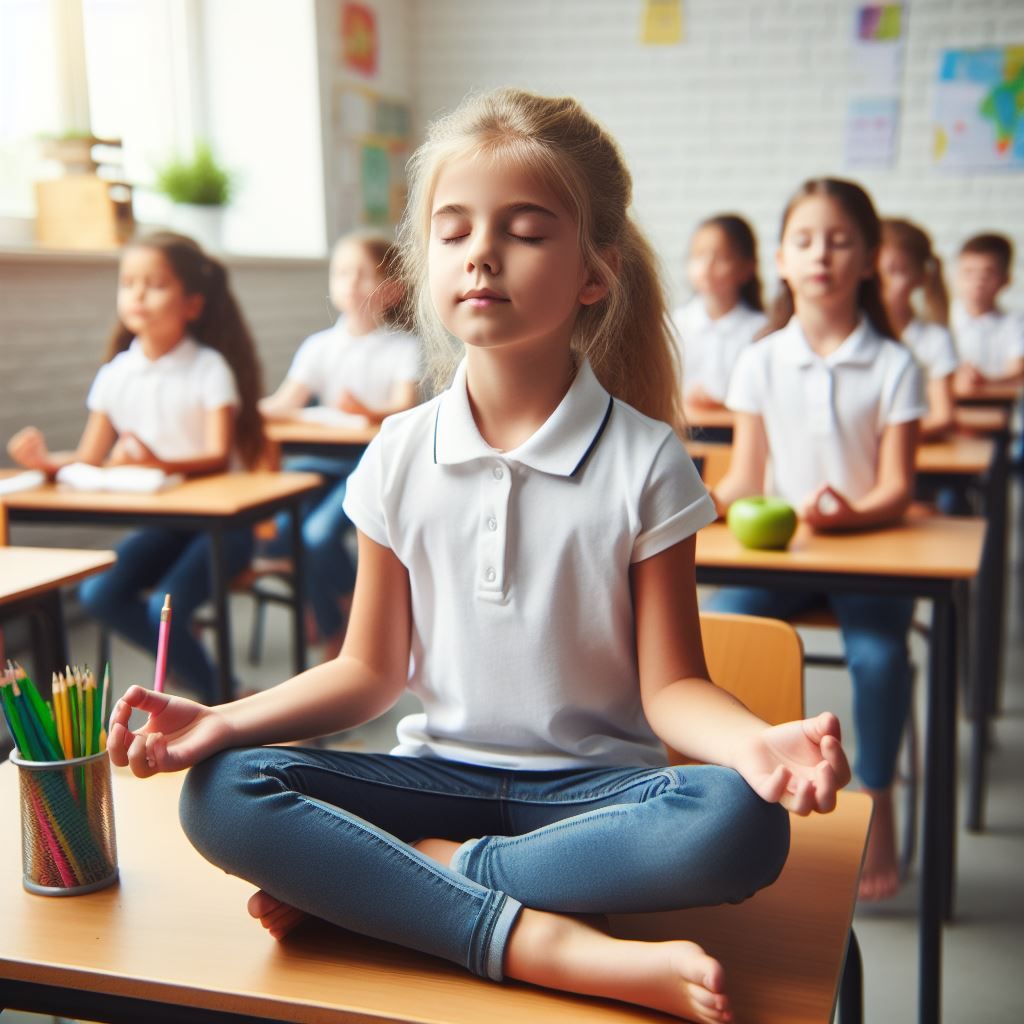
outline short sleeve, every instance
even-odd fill
[[[345,498],[343,504],[344,512],[357,529],[382,546],[391,547],[384,508],[382,485],[384,477],[382,463],[383,455],[381,437],[379,433],[368,446],[356,467],[347,480]]]
[[[105,363],[98,371],[89,390],[86,402],[87,409],[91,412],[97,412],[109,415],[110,411],[110,397],[112,363]]]
[[[324,368],[322,364],[320,334],[314,334],[306,339],[300,346],[295,355],[286,376],[290,379],[294,380],[301,384],[314,394],[319,394],[324,384]]]
[[[959,364],[959,360],[952,336],[948,330],[940,325],[936,324],[932,326],[932,342],[926,362],[927,375],[929,379],[940,379],[946,377],[955,372]]]
[[[240,403],[239,393],[233,372],[224,357],[210,348],[202,365],[199,385],[202,407],[208,411],[228,406],[237,407]]]
[[[725,403],[727,408],[736,412],[762,414],[765,394],[761,364],[763,355],[768,349],[762,349],[761,344],[749,346],[742,351],[737,359],[729,381]]]
[[[1007,352],[1008,360],[1015,360],[1024,357],[1024,314],[1016,313],[1007,316],[1006,330],[1008,335],[1007,342]]]
[[[896,372],[887,407],[884,412],[884,425],[898,424],[921,418],[928,410],[925,388],[924,375],[920,366],[907,350],[903,349],[899,353],[905,357],[901,361],[902,365]]]
[[[640,529],[633,546],[631,562],[639,562],[651,557],[696,533],[701,528],[714,521],[717,515],[714,504],[686,450],[675,434],[669,434],[656,454],[641,495],[639,509]]]

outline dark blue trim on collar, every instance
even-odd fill
[[[588,459],[601,438],[607,426],[612,412],[614,401],[613,397],[609,396],[608,406],[602,421],[593,439],[577,464],[569,475],[571,477],[575,476]]]
[[[437,463],[437,440],[438,424],[441,408],[441,404],[439,401],[435,415],[435,419],[433,439],[433,461],[436,466]]]

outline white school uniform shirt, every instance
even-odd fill
[[[901,340],[908,346],[924,370],[928,380],[940,379],[948,376],[954,372],[959,364],[959,359],[951,333],[947,328],[939,324],[927,322],[918,318],[913,318],[904,330]]]
[[[137,339],[98,371],[87,398],[88,410],[106,415],[119,435],[132,432],[158,457],[165,460],[191,459],[206,451],[205,425],[207,412],[227,406],[237,407],[240,403],[238,389],[229,364],[219,352],[186,337],[158,360],[149,360]]]
[[[751,308],[740,302],[721,318],[713,319],[708,315],[703,298],[698,295],[673,313],[672,318],[677,334],[677,342],[683,373],[684,393],[699,384],[713,399],[724,401],[728,391],[729,380],[739,354],[751,343],[764,326],[767,320],[764,314]]]
[[[416,383],[420,376],[420,348],[418,339],[414,335],[382,327],[358,338],[349,334],[342,317],[332,327],[314,334],[304,341],[296,353],[287,376],[303,384],[315,397],[321,405],[336,406],[343,391],[347,391],[371,409],[382,409],[390,403],[395,386],[404,383]]]
[[[961,360],[975,366],[987,377],[997,377],[1007,373],[1013,360],[1024,357],[1024,314],[994,311],[978,316],[971,316],[958,301],[952,307],[951,324]]]
[[[733,374],[727,404],[734,411],[761,415],[767,436],[771,462],[766,477],[766,492],[779,495],[797,510],[822,485],[829,484],[850,500],[858,500],[875,486],[881,437],[886,427],[920,418],[927,412],[923,373],[907,347],[878,333],[865,317],[837,349],[823,359],[812,350],[795,316],[786,326],[743,352]]]
[[[475,424],[467,396],[465,363],[461,364],[449,389],[426,404],[387,419],[348,482],[344,511],[371,540],[390,548],[409,571],[413,621],[411,687],[425,709],[400,721],[396,754],[442,758],[497,767],[543,770],[592,765],[664,765],[666,757],[641,708],[629,567],[685,539],[715,518],[715,508],[683,446],[670,427],[609,396],[584,360],[567,394],[548,420],[522,445],[505,453],[487,446]]]

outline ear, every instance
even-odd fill
[[[774,259],[776,272],[780,281],[787,281],[786,274],[784,268],[783,254],[781,246],[776,249]]]
[[[867,252],[866,265],[862,278],[864,280],[869,280],[877,275],[878,271],[878,260],[880,249],[876,248]]]
[[[198,320],[202,314],[205,304],[205,298],[201,293],[197,292],[186,296],[184,309],[187,322],[191,324]]]
[[[592,305],[606,297],[610,289],[610,285],[594,270],[588,270],[578,296],[579,302],[583,305]],[[617,276],[620,268],[620,255],[617,249],[609,248],[602,252],[605,263],[613,275]]]

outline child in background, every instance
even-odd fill
[[[765,324],[754,232],[746,221],[735,214],[723,214],[708,219],[699,226],[692,239],[688,264],[688,277],[697,295],[672,315],[679,337],[686,403],[705,408],[721,408],[726,396],[729,378],[740,352],[757,337]]]
[[[952,326],[962,364],[956,374],[956,390],[968,393],[986,383],[1024,383],[1024,319],[1021,315],[1001,311],[997,306],[998,295],[1009,282],[1013,256],[1012,242],[1000,234],[988,233],[976,235],[965,242],[958,256]]]
[[[279,389],[259,404],[265,417],[291,418],[313,398],[323,406],[359,414],[377,424],[389,415],[417,404],[420,369],[419,342],[414,336],[389,326],[402,303],[403,288],[395,278],[396,246],[383,235],[363,231],[347,235],[337,242],[331,258],[329,284],[331,302],[341,315],[334,326],[305,339]],[[347,480],[358,458],[302,457],[289,460],[287,469],[319,472],[325,479],[325,488],[305,505],[302,528],[308,600],[324,645],[324,660],[336,657],[342,642],[347,609],[355,579],[355,568],[343,540],[350,523],[343,510]],[[278,524],[277,537],[263,552],[275,557],[291,553],[286,516]]]
[[[349,482],[346,509],[359,531],[359,565],[352,615],[341,656],[270,690],[216,709],[132,686],[113,712],[109,743],[112,759],[142,777],[196,765],[184,784],[181,821],[193,842],[210,861],[261,886],[249,909],[277,937],[310,913],[360,932],[447,958],[477,973],[639,1003],[705,1023],[732,1019],[721,966],[694,943],[620,941],[578,915],[736,901],[773,880],[785,860],[789,821],[778,801],[800,813],[829,810],[849,774],[832,715],[771,728],[707,680],[696,604],[694,532],[715,517],[713,506],[675,431],[679,401],[672,343],[652,250],[628,216],[632,184],[615,144],[575,101],[504,90],[475,97],[433,126],[413,161],[402,248],[423,336],[438,355],[438,375],[451,385],[429,403],[386,420]],[[424,708],[400,723],[398,748],[390,755],[281,746],[239,749],[356,726],[391,707],[409,683]],[[663,742],[706,765],[666,767]],[[133,707],[147,715],[143,728],[127,728]]]
[[[7,451],[18,464],[54,475],[64,461],[152,466],[170,473],[199,474],[227,470],[237,456],[247,467],[255,466],[263,450],[263,432],[256,401],[261,391],[261,374],[253,340],[230,289],[226,268],[190,239],[173,233],[156,233],[131,244],[121,256],[117,291],[118,322],[111,339],[106,362],[99,370],[87,398],[88,420],[74,456],[62,460],[49,453],[42,434],[34,427],[25,428],[10,441]],[[190,628],[192,613],[211,596],[211,547],[208,535],[150,527],[131,534],[118,547],[115,567],[81,584],[80,597],[88,613],[147,652],[156,650],[164,593],[172,593],[174,603],[168,657],[173,675],[205,700],[217,699],[216,675],[209,656]],[[254,545],[249,527],[227,532],[224,539],[228,573],[235,574],[248,566]]]
[[[949,301],[943,278],[941,261],[933,251],[931,239],[920,227],[904,219],[889,218],[882,220],[882,243],[877,262],[886,312],[895,335],[909,347],[925,371],[927,382],[928,413],[921,422],[920,435],[922,439],[938,438],[953,426],[953,376],[958,364],[957,352],[948,328]],[[913,303],[914,295],[919,289],[924,293],[924,317],[918,315]]]
[[[853,182],[826,178],[807,182],[785,208],[777,261],[782,290],[769,318],[772,333],[742,354],[733,375],[727,405],[737,413],[730,469],[713,494],[722,515],[736,498],[773,491],[797,509],[804,520],[817,530],[845,530],[884,525],[900,518],[912,499],[918,420],[926,411],[922,372],[908,349],[892,339],[875,269],[881,229],[869,196]],[[876,805],[860,890],[863,899],[884,899],[897,891],[898,879],[891,787],[909,700],[911,676],[907,642],[914,601],[909,598],[851,594],[812,595],[755,588],[726,588],[715,593],[710,606],[717,610],[787,618],[826,600],[839,621],[854,689],[854,715],[857,732],[857,773]]]

